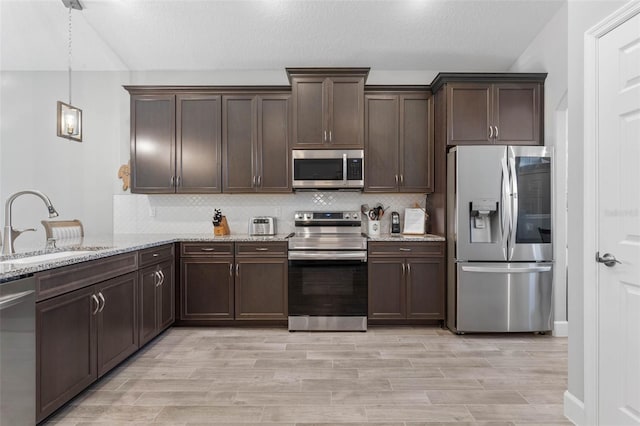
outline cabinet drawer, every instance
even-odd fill
[[[181,256],[195,257],[204,256],[233,256],[234,242],[216,243],[206,243],[181,243]]]
[[[369,242],[368,247],[369,256],[400,257],[429,256],[440,257],[444,256],[444,242]]]
[[[250,256],[254,257],[258,256],[273,257],[286,257],[287,253],[287,243],[283,241],[281,242],[248,242],[236,243],[236,255],[241,256]]]
[[[37,301],[39,301],[109,279],[137,270],[138,266],[137,259],[138,261],[137,252],[131,252],[118,255],[54,269],[36,274],[36,281]]]
[[[157,263],[161,262],[161,261],[173,258],[174,254],[174,244],[168,244],[163,246],[153,247],[148,249],[142,250],[138,252],[138,263],[140,268]]]

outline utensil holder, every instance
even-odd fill
[[[218,226],[214,226],[214,235],[216,236],[220,236],[229,235],[230,233],[230,229],[227,220],[225,216],[222,216],[221,222]]]
[[[367,234],[370,236],[380,236],[381,228],[381,221],[379,220],[373,220],[369,219],[368,222],[368,230]]]

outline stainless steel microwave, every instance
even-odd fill
[[[292,150],[293,189],[342,189],[359,190],[364,188],[364,150],[303,150]]]

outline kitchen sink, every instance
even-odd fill
[[[104,247],[100,247],[98,248],[93,248],[85,250],[80,249],[60,251],[51,253],[16,258],[0,261],[0,265],[10,264],[17,265],[21,265],[41,263],[66,259],[85,255],[93,253],[98,250],[106,249]]]

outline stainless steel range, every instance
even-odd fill
[[[295,212],[295,233],[288,241],[289,274],[288,278],[289,330],[356,331],[367,331],[367,239],[361,233],[361,215],[359,211],[314,211],[316,212]]]

